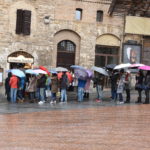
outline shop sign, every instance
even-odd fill
[[[11,63],[33,63],[34,62],[33,58],[27,58],[21,55],[17,57],[8,57],[8,62]]]

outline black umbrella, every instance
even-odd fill
[[[105,68],[110,69],[114,69],[116,65],[117,64],[109,64],[105,66],[107,67]]]

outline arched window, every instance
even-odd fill
[[[64,51],[71,52],[75,52],[75,49],[76,47],[74,43],[68,40],[65,40],[58,43],[58,49],[57,47],[58,51]]]

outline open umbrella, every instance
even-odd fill
[[[143,70],[150,71],[150,66],[144,65],[146,66],[142,66],[137,69],[139,69]]]
[[[109,76],[108,72],[104,69],[100,67],[93,66],[91,69],[94,71],[95,71],[106,76]]]
[[[70,83],[73,81],[73,78],[70,72],[66,72],[66,74]],[[61,78],[63,73],[61,72],[57,74],[59,80]]]
[[[18,76],[19,77],[25,77],[25,76],[24,72],[18,69],[11,69],[10,72],[14,75]]]
[[[67,68],[61,67],[57,67],[56,66],[55,71],[60,72],[67,72],[69,70]]]
[[[130,68],[137,68],[142,66],[146,66],[143,64],[131,64]]]
[[[34,69],[33,71],[38,74],[47,74],[47,72],[40,69]]]
[[[29,69],[25,70],[25,73],[28,74],[37,75],[39,73],[34,72],[33,69]]]
[[[77,65],[71,65],[70,68],[77,69],[86,69],[84,67]]]
[[[44,71],[47,72],[48,75],[50,75],[50,71],[49,73],[48,69],[43,66],[39,66],[39,70],[40,69]]]
[[[120,64],[114,67],[116,68],[113,69],[117,70],[115,69],[121,69],[128,68],[132,65],[129,63],[125,63],[127,64]]]
[[[112,70],[115,68],[116,64],[110,64],[106,65],[106,68]]]

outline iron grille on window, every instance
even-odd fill
[[[31,11],[19,9],[17,11],[16,29],[16,34],[30,35],[30,31],[31,21]]]
[[[63,51],[74,52],[75,50],[75,44],[72,42],[68,40],[63,40],[65,41],[61,41],[58,45],[58,49],[59,51]]]

